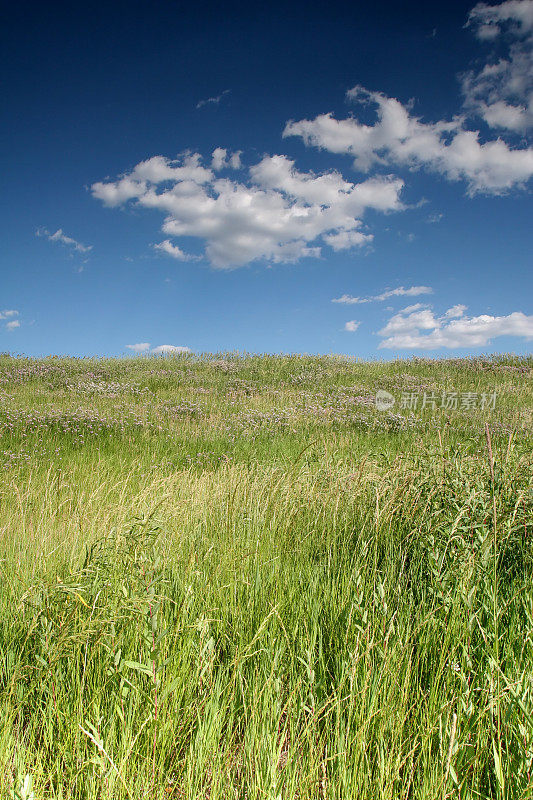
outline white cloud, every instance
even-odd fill
[[[403,184],[401,180],[391,177],[374,177],[358,184],[344,180],[340,173],[333,171],[318,175],[312,172],[303,173],[295,169],[294,161],[283,155],[265,156],[261,162],[251,168],[250,172],[253,182],[264,188],[279,191],[304,203],[335,208],[352,216],[360,214],[367,208],[385,212],[404,209],[399,197]]]
[[[420,309],[425,309],[431,307],[427,304],[419,303],[415,303],[404,308],[400,313],[410,313],[414,311],[418,311]]]
[[[500,139],[481,143],[479,131],[466,129],[464,117],[455,117],[449,121],[442,120],[434,123],[424,123],[396,99],[356,86],[346,94],[355,102],[376,108],[377,121],[369,126],[352,117],[336,120],[331,113],[320,115],[313,119],[287,123],[283,136],[300,136],[306,144],[337,153],[353,155],[355,168],[364,172],[373,167],[396,165],[415,169],[424,168],[441,174],[452,181],[463,180],[467,181],[469,194],[480,192],[498,194],[525,184],[533,174],[533,150],[525,147],[512,147]]]
[[[240,160],[241,151],[234,152],[229,157],[226,148],[216,147],[212,154],[211,168],[216,172],[226,168],[237,169],[241,169],[241,158]]]
[[[44,237],[53,242],[58,242],[68,247],[70,247],[75,251],[86,253],[93,249],[92,245],[87,246],[82,244],[71,237],[67,236],[62,229],[59,229],[52,234],[45,228],[38,228],[35,234],[40,237]]]
[[[177,354],[190,353],[191,349],[185,346],[177,346],[166,344],[153,348],[151,352],[154,354],[161,355]]]
[[[363,245],[369,243],[373,240],[373,234],[366,234],[356,230],[342,230],[335,233],[327,234],[323,236],[325,242],[335,251],[345,250],[357,246]]]
[[[351,332],[355,332],[361,324],[360,321],[352,320],[346,322],[344,328],[345,331]]]
[[[227,166],[227,150],[223,148],[218,147],[213,151],[212,158],[212,169],[216,171],[220,170]]]
[[[91,186],[92,195],[100,200],[107,206],[118,206],[146,195],[150,188],[162,183],[171,182],[185,187],[201,185],[212,181],[214,177],[213,171],[200,165],[201,157],[197,154],[188,154],[180,159],[173,160],[160,156],[155,156],[139,163],[129,174],[121,176],[117,181],[103,182],[97,182]]]
[[[193,255],[185,253],[180,247],[172,244],[168,238],[160,243],[153,245],[154,249],[166,254],[177,260],[186,261],[197,260],[197,257]]]
[[[0,312],[0,321],[5,321],[5,328],[8,330],[13,330],[20,327],[21,323],[17,318],[19,314],[18,310],[10,309],[5,309]]]
[[[522,133],[533,127],[533,0],[510,0],[499,5],[491,6],[481,2],[471,11],[467,24],[472,27],[479,39],[499,42],[488,62],[478,71],[470,70],[461,77],[466,110],[479,116],[491,127]],[[502,57],[502,47],[507,51]]]
[[[333,298],[331,302],[335,303],[344,304],[355,304],[368,302],[368,300],[359,297],[355,297],[347,294],[343,294],[343,295],[337,298]]]
[[[189,154],[184,160],[173,161],[157,156],[141,163],[115,181],[94,183],[93,195],[110,207],[131,202],[141,207],[157,209],[165,215],[162,231],[170,237],[191,236],[205,241],[205,255],[215,268],[229,268],[241,266],[258,259],[268,259],[275,263],[296,261],[303,257],[320,257],[322,244],[342,250],[372,242],[372,234],[364,231],[361,218],[367,209],[388,212],[404,209],[399,196],[404,182],[389,176],[372,177],[360,183],[346,182],[337,171],[320,174],[299,172],[291,160],[281,155],[266,157],[250,168],[247,182],[217,177],[214,170],[203,167],[199,154]],[[167,238],[157,248],[176,258],[190,258]],[[221,148],[216,150],[215,167],[220,166],[227,157]]]
[[[151,347],[150,343],[146,342],[134,344],[127,344],[126,347],[136,353],[150,353],[154,355],[176,354],[192,352],[190,348],[185,346],[178,346],[167,344],[160,345],[150,349]]]
[[[451,118],[428,122],[413,114],[411,105],[356,85],[346,96],[363,108],[363,115],[376,111],[372,123],[355,116],[337,120],[330,112],[310,119],[288,122],[282,135],[300,137],[309,145],[352,157],[356,170],[374,173],[359,182],[347,180],[336,170],[319,173],[299,171],[287,155],[266,156],[245,171],[238,152],[231,153],[224,147],[216,147],[204,164],[199,153],[187,153],[173,160],[160,155],[143,161],[117,179],[95,182],[92,187],[93,196],[109,207],[131,204],[163,213],[162,231],[166,237],[155,248],[180,261],[191,260],[178,237],[192,237],[202,242],[205,257],[214,268],[231,269],[262,259],[274,263],[321,257],[326,246],[337,252],[371,244],[374,234],[362,224],[365,211],[393,212],[406,209],[401,199],[403,179],[387,173],[396,168],[431,170],[449,180],[466,182],[468,193],[503,194],[512,189],[523,188],[533,174],[533,150],[522,140],[487,137],[468,122],[471,114],[483,116],[487,124],[522,132],[533,78],[528,59],[533,0],[508,0],[493,7],[481,2],[472,10],[467,23],[481,40],[512,37],[508,56],[463,76],[466,110]],[[218,105],[228,91],[198,102],[199,108],[207,104]],[[238,180],[220,171],[230,169],[241,170]],[[443,216],[433,213],[426,221],[437,222]]]
[[[533,0],[509,0],[498,5],[477,4],[470,14],[467,23],[481,40],[498,40],[499,47],[481,69],[468,71],[462,77],[465,113],[435,122],[424,122],[398,100],[357,85],[346,93],[348,98],[359,105],[376,108],[376,121],[372,124],[364,123],[353,117],[337,120],[330,112],[311,119],[287,122],[283,136],[300,136],[306,144],[336,153],[352,155],[356,169],[367,172],[370,168],[394,165],[415,169],[423,168],[440,174],[452,181],[466,180],[469,195],[477,192],[499,194],[523,185],[533,176],[533,150],[525,145],[510,144],[501,138],[484,141],[480,131],[467,124],[468,116],[481,117],[489,127],[523,133],[533,125]],[[502,46],[507,48],[506,56],[502,57]]]
[[[144,342],[143,343],[127,344],[126,347],[136,353],[141,353],[149,351],[150,347],[150,343]]]
[[[374,296],[364,297],[353,296],[345,294],[338,298],[333,298],[331,302],[342,304],[361,304],[373,302],[380,302],[395,296],[416,296],[429,294],[433,294],[433,288],[426,286],[414,286],[406,288],[402,287],[386,290],[382,293]]]
[[[391,290],[387,290],[380,295],[375,298],[382,301],[393,296],[415,296],[433,294],[433,290],[430,286],[419,285],[406,288],[400,287]]]
[[[458,304],[449,309],[440,317],[436,317],[431,309],[417,304],[406,308],[391,317],[385,326],[378,334],[383,339],[378,347],[389,349],[421,349],[434,350],[444,348],[470,348],[486,346],[492,339],[502,336],[514,336],[527,339],[533,339],[533,316],[527,316],[521,312],[514,312],[506,316],[481,315],[476,317],[463,316],[467,306]]]
[[[454,318],[458,318],[464,316],[464,312],[467,310],[467,306],[462,304],[456,304],[447,310],[444,315],[444,319]]]
[[[218,106],[223,98],[230,93],[230,89],[225,89],[221,94],[216,96],[210,97],[206,99],[198,101],[196,108],[199,109],[207,105],[214,105]]]
[[[476,28],[476,35],[481,39],[493,39],[501,33],[503,26],[507,23],[513,24],[514,32],[519,35],[527,34],[533,31],[533,0],[505,0],[507,1],[493,6],[483,2],[478,3],[472,10],[469,15],[467,24]]]

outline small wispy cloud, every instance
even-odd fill
[[[359,322],[361,321],[352,320],[346,322],[344,328],[345,331],[350,332],[355,332],[359,327],[361,323]]]
[[[198,260],[198,256],[186,253],[178,246],[171,243],[168,239],[153,245],[154,249],[175,259],[181,261],[191,261]]]
[[[433,294],[433,288],[426,286],[413,286],[406,288],[402,286],[394,289],[388,289],[378,295],[366,297],[353,296],[345,294],[337,298],[333,298],[331,302],[350,305],[355,304],[361,304],[373,302],[382,302],[392,297],[401,296],[415,296]]]
[[[127,344],[126,348],[138,354],[142,354],[142,353],[155,355],[176,354],[183,354],[192,352],[190,348],[186,346],[180,346],[165,344],[157,346],[151,349],[151,344],[147,342],[141,342],[143,343]]]
[[[9,309],[11,310],[6,310],[0,311],[0,320],[5,320],[13,317],[17,317],[20,313],[16,310],[15,310]]]
[[[93,249],[93,245],[84,245],[73,238],[69,236],[67,236],[61,228],[53,233],[42,227],[36,230],[36,235],[39,237],[43,237],[53,242],[57,242],[66,246],[77,252],[83,253],[87,253]]]
[[[20,320],[15,319],[6,323],[6,326],[5,326],[7,330],[13,330],[21,326]]]
[[[131,350],[137,353],[141,353],[149,351],[150,347],[150,343],[137,343],[135,344],[126,344],[126,348]]]
[[[199,109],[207,105],[219,105],[221,101],[226,95],[230,93],[230,89],[225,89],[221,94],[198,101],[196,108]]]
[[[451,319],[458,318],[462,317],[467,309],[467,306],[463,304],[456,304],[447,310],[443,316],[444,319]]]

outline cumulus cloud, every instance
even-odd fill
[[[357,184],[345,180],[336,170],[319,175],[312,172],[303,173],[295,169],[294,161],[283,155],[265,157],[256,165],[250,169],[252,180],[261,187],[278,191],[301,202],[314,206],[323,206],[351,216],[362,214],[367,208],[385,212],[404,209],[399,196],[403,185],[402,181],[391,176],[371,178]],[[354,226],[350,219],[349,223],[350,229]]]
[[[216,147],[212,154],[211,168],[216,172],[226,168],[236,169],[240,169],[242,165],[241,162],[241,150],[228,155],[228,151],[224,148]]]
[[[380,294],[374,296],[362,297],[345,294],[337,298],[333,298],[331,302],[342,304],[361,304],[373,302],[380,302],[396,296],[416,296],[429,294],[433,294],[433,288],[426,286],[413,286],[406,288],[402,286],[394,289],[388,289]]]
[[[137,200],[146,195],[149,190],[161,183],[168,183],[179,184],[183,187],[193,187],[207,183],[213,180],[214,176],[213,171],[201,165],[201,157],[197,154],[189,154],[178,160],[167,159],[162,156],[156,156],[141,162],[128,174],[115,181],[105,182],[96,182],[91,188],[93,196],[102,201],[104,205],[112,207],[121,205],[131,200]]]
[[[212,170],[218,171],[227,166],[227,152],[225,148],[218,147],[213,151],[212,158]]]
[[[226,89],[218,95],[201,100],[197,102],[196,108],[199,109],[205,106],[210,105],[218,106],[223,98],[230,93],[230,89]]]
[[[15,319],[6,323],[6,329],[9,330],[13,330],[21,326],[20,320]]]
[[[87,246],[66,235],[61,228],[51,234],[46,228],[38,228],[35,234],[40,237],[44,237],[53,242],[58,242],[70,248],[74,251],[82,253],[87,253],[94,248],[91,244]]]
[[[533,316],[527,316],[521,312],[514,312],[506,316],[483,315],[472,317],[465,316],[466,306],[458,304],[450,308],[441,317],[436,317],[431,309],[420,304],[414,304],[393,315],[378,334],[382,339],[378,347],[389,349],[415,349],[434,350],[444,348],[472,348],[486,346],[495,338],[502,336],[513,336],[533,340]]]
[[[481,69],[468,71],[461,77],[465,106],[469,113],[479,115],[491,127],[509,130],[518,133],[525,133],[533,127],[533,0],[509,0],[494,6],[479,2],[470,13],[467,25],[472,28],[479,39],[492,42],[496,45],[487,62]],[[502,48],[506,51],[502,57]]]
[[[0,311],[0,320],[4,320],[19,316],[19,313],[17,310],[9,309],[5,309],[7,310]]]
[[[463,116],[428,124],[416,117],[399,100],[356,86],[347,93],[352,101],[375,109],[377,118],[374,124],[363,123],[352,117],[336,120],[331,113],[319,115],[313,119],[287,123],[283,136],[298,136],[309,146],[313,146],[333,152],[352,155],[356,169],[367,173],[372,167],[404,166],[410,169],[424,168],[436,172],[453,181],[462,180],[467,182],[469,194],[482,193],[500,194],[514,187],[524,185],[533,174],[533,149],[523,147],[512,147],[500,139],[482,143],[479,131],[466,129]]]
[[[129,173],[113,181],[95,183],[92,187],[93,196],[108,206],[118,206],[131,202],[140,207],[155,209],[164,213],[162,231],[169,237],[194,237],[205,242],[205,256],[215,268],[231,268],[241,266],[258,259],[268,259],[275,263],[296,261],[303,257],[320,257],[322,244],[337,251],[363,245],[372,241],[372,234],[363,229],[362,216],[369,209],[381,212],[399,211],[404,207],[400,199],[403,180],[389,176],[376,176],[358,183],[347,181],[336,171],[319,174],[298,171],[293,161],[283,155],[267,156],[248,170],[248,179],[240,181],[218,177],[214,168],[222,165],[227,155],[221,147],[211,168],[203,166],[200,154],[191,154],[174,161],[157,156],[140,163]],[[182,261],[191,258],[167,238],[157,248]]]
[[[533,150],[524,144],[511,144],[500,137],[484,141],[481,131],[468,124],[469,118],[481,117],[489,127],[516,133],[525,133],[533,124],[533,0],[508,0],[498,5],[477,4],[470,13],[467,23],[479,40],[498,42],[498,46],[481,68],[463,73],[464,111],[450,119],[426,122],[411,113],[410,107],[382,93],[356,86],[347,92],[347,97],[356,104],[375,109],[375,121],[369,125],[352,116],[338,120],[330,112],[314,118],[287,122],[283,136],[298,136],[307,144],[335,153],[352,155],[356,169],[366,172],[373,168],[396,166],[433,171],[452,181],[465,180],[469,193],[501,194],[513,188],[521,188],[533,175]],[[502,47],[506,48],[505,56],[501,55]]]
[[[360,321],[352,320],[346,322],[344,328],[345,331],[350,332],[355,332],[361,324]]]
[[[157,355],[173,354],[188,353],[192,352],[190,348],[186,346],[180,346],[165,344],[157,346],[151,349],[150,343],[146,342],[134,344],[127,344],[126,348],[131,350],[136,353],[141,353]]]

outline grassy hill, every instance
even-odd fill
[[[145,798],[283,800],[410,798],[533,798],[533,507],[532,472],[533,358],[506,356],[438,361],[427,359],[366,363],[338,357],[217,355],[130,359],[0,358],[0,798]],[[374,401],[379,391],[391,394],[395,405],[381,411]]]

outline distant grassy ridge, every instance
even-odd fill
[[[366,363],[338,357],[256,356],[231,354],[122,359],[0,358],[0,798],[201,798],[291,800],[323,798],[533,798],[533,587],[532,358],[505,356],[435,361],[424,359]],[[397,400],[390,411],[378,411],[373,400],[381,388]],[[465,394],[477,395],[475,407],[460,408]],[[457,392],[457,407],[440,407]]]

